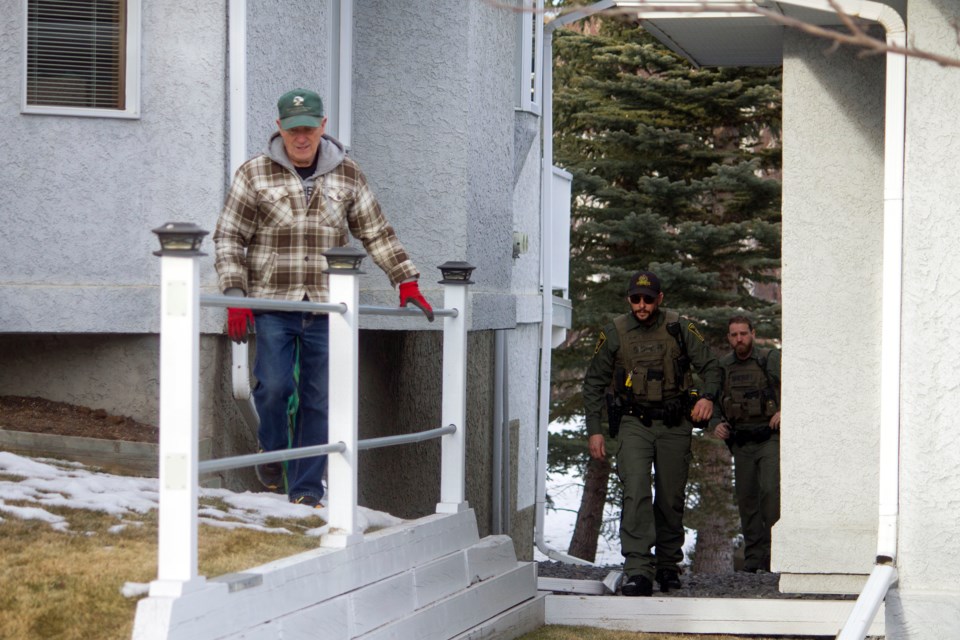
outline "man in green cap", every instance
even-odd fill
[[[611,438],[615,439],[617,472],[623,486],[620,534],[626,580],[621,591],[626,596],[651,596],[654,578],[663,592],[683,587],[679,574],[684,538],[683,517],[693,424],[708,421],[713,411],[713,401],[720,389],[721,375],[719,366],[693,322],[682,321],[677,313],[660,307],[664,297],[657,275],[646,270],[633,274],[626,289],[630,312],[619,316],[600,332],[594,354],[584,379],[583,396],[590,455],[598,460],[606,457],[606,441],[601,429],[602,408],[606,397]],[[692,369],[699,374],[703,386],[697,393],[692,387]],[[655,474],[653,493],[650,484],[651,468]]]
[[[348,244],[348,232],[360,240],[369,255],[399,290],[401,307],[413,303],[432,321],[433,311],[418,289],[419,273],[390,226],[358,165],[348,156],[342,143],[324,133],[327,121],[319,94],[306,89],[294,89],[279,97],[277,129],[269,139],[267,151],[241,165],[234,176],[214,233],[219,288],[227,295],[294,301],[328,302],[325,250]],[[267,451],[327,443],[328,365],[328,319],[326,314],[256,311],[232,307],[228,311],[228,336],[236,342],[246,341],[250,326],[255,324],[257,344],[254,372],[257,382],[253,395],[260,422],[258,436],[261,449]],[[322,482],[326,456],[289,461],[285,474],[289,501],[317,508],[324,493]],[[283,491],[285,471],[281,462],[257,466],[258,477],[269,490]],[[295,392],[299,398],[292,433],[288,434],[288,406]]]
[[[755,330],[749,318],[739,315],[729,318],[727,339],[732,351],[719,360],[725,379],[713,421],[716,436],[727,442],[734,457],[735,488],[744,542],[744,572],[770,571],[771,549],[771,529],[780,518],[780,407],[781,353],[776,349],[762,349],[755,346]]]

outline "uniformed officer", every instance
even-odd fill
[[[755,330],[749,318],[738,315],[729,319],[727,339],[733,351],[719,360],[724,373],[723,389],[715,418],[715,434],[728,442],[734,457],[736,494],[744,541],[744,570],[749,572],[770,571],[771,529],[780,517],[780,412],[779,408],[781,361],[780,350],[755,348]]]
[[[693,322],[681,321],[677,313],[659,308],[664,297],[657,275],[646,270],[632,275],[626,292],[631,311],[618,317],[602,330],[584,381],[583,394],[590,455],[600,460],[606,456],[605,438],[601,431],[601,412],[606,392],[611,435],[616,439],[616,468],[623,487],[620,534],[626,580],[621,593],[630,596],[650,596],[654,578],[663,592],[682,587],[678,564],[683,558],[685,489],[691,455],[692,422],[708,421],[713,411],[713,399],[720,389],[721,373],[717,359],[711,353]],[[691,366],[699,375],[703,384],[698,397],[692,387]],[[653,496],[650,481],[651,467],[655,472]]]

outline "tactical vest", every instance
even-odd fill
[[[752,357],[744,361],[738,360],[725,367],[724,386],[721,403],[725,418],[735,426],[738,424],[745,425],[767,422],[779,408],[778,394],[764,368],[770,351],[757,351],[757,357]]]
[[[616,369],[626,372],[625,380],[614,380],[614,386],[617,391],[635,402],[650,404],[675,398],[692,384],[689,372],[681,372],[677,361],[683,354],[676,338],[670,335],[666,328],[668,324],[678,322],[680,316],[674,311],[664,311],[665,319],[656,329],[648,331],[638,330],[627,331],[632,315],[626,314],[618,317],[613,321],[620,340],[620,346],[617,356]]]

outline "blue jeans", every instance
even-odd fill
[[[267,451],[323,444],[328,442],[328,370],[329,332],[327,315],[296,312],[264,312],[255,314],[256,332],[256,352],[254,372],[257,382],[253,395],[260,422],[258,434],[260,446]],[[287,465],[288,493],[291,500],[308,495],[320,499],[324,494],[322,479],[326,464],[326,455],[289,461]],[[299,404],[292,435],[288,433],[288,402],[295,390],[299,393]],[[298,339],[300,346],[300,367],[299,384],[293,379]]]

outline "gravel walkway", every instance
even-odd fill
[[[680,590],[672,590],[666,594],[660,593],[655,582],[654,595],[660,597],[741,598],[825,599],[856,599],[853,595],[785,594],[778,591],[779,573],[759,572],[755,574],[743,572],[732,572],[724,574],[695,574],[686,572],[680,575],[684,588]],[[602,581],[612,571],[621,571],[623,566],[615,565],[599,567],[576,565],[552,561],[538,562],[538,576],[544,577]]]

